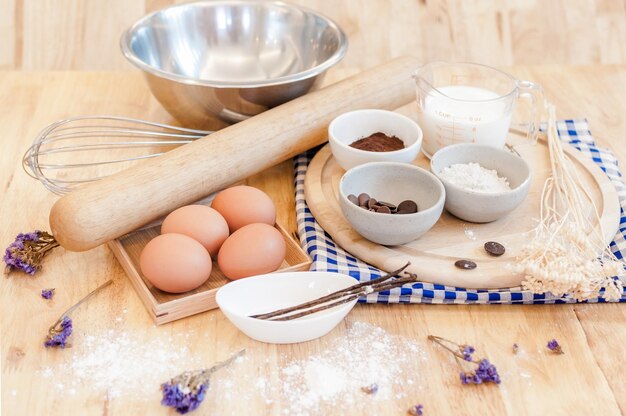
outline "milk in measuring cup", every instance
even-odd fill
[[[452,85],[436,88],[442,95],[433,90],[423,99],[422,106],[418,110],[418,122],[423,131],[423,150],[428,156],[432,156],[438,149],[456,143],[472,142],[502,148],[505,142],[511,121],[513,107],[505,100],[483,101],[501,98],[501,95],[487,89],[477,87]]]

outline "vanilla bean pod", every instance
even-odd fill
[[[308,307],[317,305],[321,303],[337,299],[350,293],[357,289],[367,286],[373,286],[379,284],[399,275],[403,271],[411,264],[408,261],[403,267],[380,277],[366,282],[362,282],[341,290],[337,291],[314,300],[290,307],[266,313],[253,315],[249,317],[260,319],[267,319],[272,317],[281,315]]]
[[[413,274],[409,274],[409,276],[396,279],[392,281],[380,283],[377,285],[370,287],[366,286],[361,288],[359,292],[350,294],[350,292],[339,297],[341,299],[331,303],[324,303],[330,300],[321,301],[318,299],[314,304],[304,307],[299,307],[296,309],[290,308],[288,309],[293,309],[288,312],[284,312],[276,311],[271,318],[258,318],[274,321],[284,321],[296,319],[305,316],[335,307],[350,302],[368,294],[392,289],[403,286],[404,284],[417,282],[417,275]],[[291,312],[298,312],[287,316],[281,316]],[[302,309],[307,309],[300,312],[297,311]]]
[[[335,307],[343,304],[348,303],[359,298],[363,294],[355,294],[348,297],[345,297],[338,301],[320,306],[297,313],[291,315],[268,318],[265,320],[274,321],[287,321],[292,320],[315,313]]]

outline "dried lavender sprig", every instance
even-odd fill
[[[198,408],[204,399],[209,388],[211,375],[216,371],[227,366],[239,357],[244,354],[246,350],[242,349],[228,359],[218,363],[207,369],[184,372],[173,378],[168,382],[162,384],[161,389],[163,396],[161,403],[162,405],[174,408],[179,414],[185,414]]]
[[[3,259],[6,265],[4,272],[6,274],[16,270],[21,270],[27,274],[34,275],[38,270],[41,264],[43,257],[52,249],[60,245],[52,235],[44,231],[35,230],[34,232],[26,233],[19,233],[11,244],[5,249],[5,253]]]
[[[407,410],[407,414],[411,415],[412,416],[422,416],[423,414],[423,406],[422,404],[419,404],[412,406]]]
[[[43,343],[46,348],[52,347],[56,347],[65,348],[67,344],[67,340],[72,333],[73,323],[71,319],[67,316],[63,316],[63,318],[59,321],[52,327],[49,330],[46,341]]]
[[[359,289],[362,291],[351,294],[336,301],[331,303],[317,302],[305,308],[311,308],[298,312],[301,308],[288,308],[290,311],[282,313],[273,313],[273,317],[264,319],[274,321],[286,321],[295,319],[335,307],[356,300],[361,297],[369,294],[392,289],[403,286],[404,284],[417,282],[417,275],[411,274],[407,277],[396,279],[390,282],[379,284],[375,287],[371,287],[367,286]],[[289,315],[283,316],[287,313],[294,313]],[[321,306],[313,307],[317,305]]]
[[[551,351],[556,354],[564,354],[564,351],[563,351],[561,346],[556,339],[552,339],[547,343],[546,347]]]
[[[41,297],[47,300],[49,300],[54,296],[55,292],[55,288],[51,288],[49,289],[42,289],[41,293]]]
[[[253,315],[249,317],[260,319],[266,319],[281,315],[298,310],[309,307],[340,298],[347,295],[359,292],[361,288],[369,286],[375,286],[397,276],[408,267],[412,263],[408,262],[403,267],[378,278],[368,281],[359,283],[344,289],[342,289],[314,300],[297,305],[282,309],[266,313]]]
[[[466,361],[472,361],[473,359],[472,355],[475,351],[474,347],[470,345],[463,345],[459,347],[462,348],[463,358]]]
[[[75,304],[66,310],[53,325],[49,328],[44,345],[47,347],[58,347],[65,348],[67,344],[67,339],[72,333],[73,323],[69,315],[72,312],[79,306],[99,291],[112,283],[113,281],[109,280],[90,292]]]
[[[461,360],[478,365],[474,371],[462,371],[459,373],[462,384],[481,384],[487,382],[492,382],[500,385],[501,381],[496,367],[486,359],[474,360],[470,354],[474,352],[474,348],[466,344],[461,345],[454,342],[438,336],[429,335],[428,339],[436,343],[454,355],[458,365],[462,368]],[[456,348],[454,349],[445,344],[453,344]],[[468,357],[469,350],[471,352]]]
[[[478,363],[478,367],[475,371],[471,372],[460,372],[460,377],[462,384],[481,384],[487,382],[493,382],[499,384],[501,381],[496,367],[486,359],[481,359]]]
[[[429,335],[428,339],[438,344],[453,354],[454,356],[466,361],[475,362],[471,358],[471,356],[469,360],[466,359],[465,348],[467,347],[471,348],[471,351],[474,352],[474,347],[466,344],[460,345],[454,342],[439,336]],[[453,349],[445,344],[450,344],[455,346],[457,348]]]
[[[373,383],[366,386],[361,387],[361,391],[362,391],[367,394],[374,395],[378,392],[379,388],[379,387],[377,383]]]

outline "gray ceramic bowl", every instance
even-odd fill
[[[346,219],[358,233],[370,241],[384,245],[398,245],[410,242],[425,234],[439,219],[443,210],[445,195],[445,190],[441,182],[431,173],[414,165],[398,162],[373,162],[354,167],[344,174],[339,185],[339,204]],[[417,203],[419,212],[412,214],[386,214],[371,212],[356,205],[347,199],[349,194],[358,195],[365,192],[378,200],[396,204],[406,200],[412,200]]]
[[[529,166],[522,158],[506,150],[483,145],[468,143],[462,143],[445,147],[436,152],[431,159],[431,170],[443,183],[446,189],[446,199],[445,208],[452,214],[459,218],[469,222],[482,223],[491,222],[503,217],[520,205],[528,193],[531,181],[531,175]],[[465,189],[442,178],[440,174],[443,169],[454,164],[461,164],[475,162],[488,169],[497,171],[499,176],[508,178],[511,190],[497,193],[486,193]]]
[[[276,1],[234,0],[217,0],[186,3],[169,7],[143,17],[125,32],[120,41],[123,54],[134,65],[143,71],[154,95],[171,114],[187,126],[209,126],[219,119],[229,122],[237,122],[302,95],[317,85],[324,73],[344,57],[347,47],[347,38],[341,29],[331,20],[309,9]]]

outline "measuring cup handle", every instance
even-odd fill
[[[518,99],[529,99],[531,103],[531,119],[528,126],[527,137],[528,138],[536,141],[538,136],[541,119],[541,112],[538,106],[544,103],[545,99],[542,87],[538,84],[528,81],[521,80],[516,82],[519,89]]]

